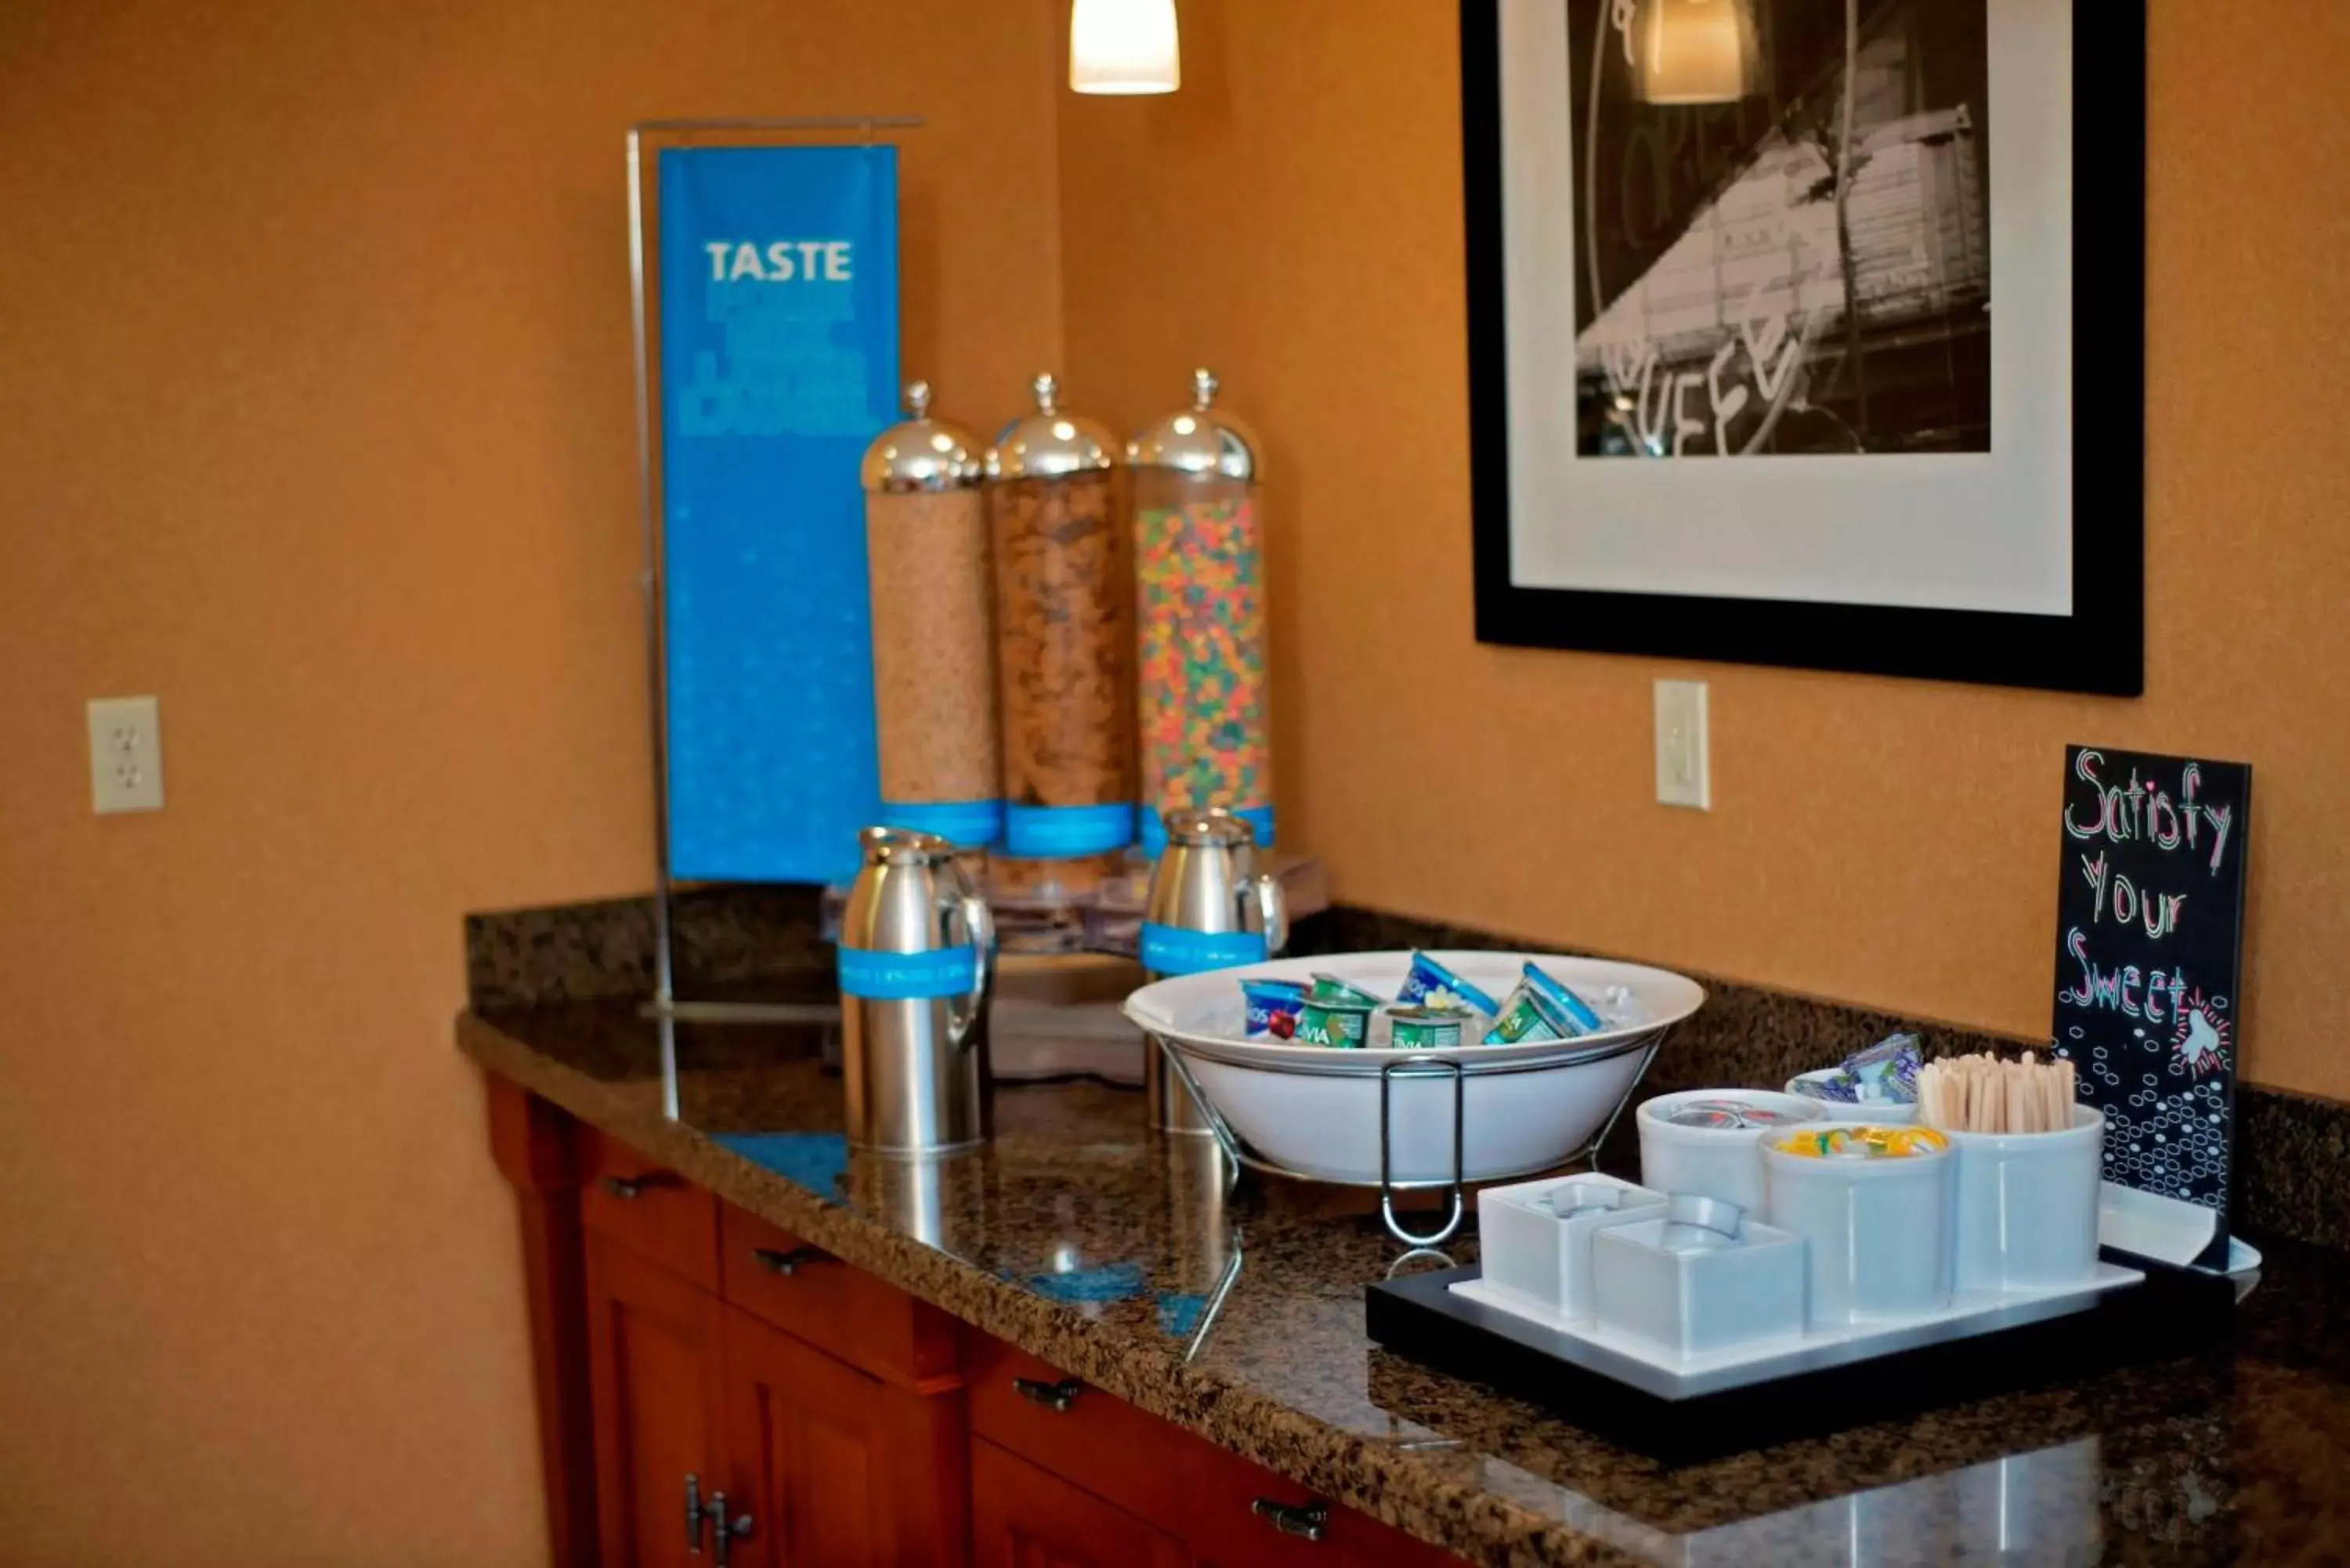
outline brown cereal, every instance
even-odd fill
[[[1081,806],[1131,802],[1137,795],[1131,547],[1113,471],[1001,481],[988,486],[993,525],[1001,696],[1003,794],[1008,804],[1035,806]]]
[[[895,805],[994,799],[1000,774],[995,685],[993,587],[986,507],[977,489],[867,495],[868,545],[872,586],[873,656],[881,794]]]

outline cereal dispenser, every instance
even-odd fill
[[[1252,823],[1260,846],[1274,843],[1261,524],[1256,507],[1259,447],[1245,426],[1212,406],[1218,380],[1203,368],[1194,372],[1193,405],[1151,425],[1128,446],[1134,489],[1142,832],[1145,849],[1155,856],[1164,842],[1166,812],[1223,806]]]
[[[1133,579],[1118,454],[1106,429],[1058,408],[1054,377],[1035,380],[1036,411],[1007,427],[985,457],[994,556],[1005,855],[1041,865],[997,867],[999,888],[1087,893],[1135,836]]]
[[[910,421],[887,430],[868,448],[859,472],[866,499],[882,825],[933,834],[966,848],[992,845],[1003,831],[988,520],[980,489],[983,468],[978,441],[954,426],[929,418],[930,388],[919,379],[905,389]]]

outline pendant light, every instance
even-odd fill
[[[1755,33],[1750,0],[1646,0],[1633,24],[1634,60],[1638,96],[1643,101],[1659,106],[1735,102],[1752,91]]]
[[[1130,95],[1171,93],[1180,88],[1180,75],[1178,27],[1174,0],[1072,0],[1069,79],[1072,90],[1086,94]]]

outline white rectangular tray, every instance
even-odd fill
[[[1985,1334],[2088,1309],[2104,1293],[2144,1281],[2143,1272],[2101,1262],[2094,1279],[2077,1284],[1992,1292],[1961,1292],[1939,1314],[1849,1325],[1814,1325],[1802,1334],[1767,1338],[1717,1351],[1684,1354],[1600,1326],[1590,1319],[1568,1320],[1530,1298],[1475,1278],[1451,1284],[1451,1293],[1477,1306],[1486,1327],[1557,1358],[1668,1400],[1707,1395],[1942,1343]]]

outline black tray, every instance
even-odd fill
[[[2091,1307],[2064,1316],[1710,1394],[1669,1400],[1569,1363],[1480,1318],[1480,1308],[1451,1294],[1450,1284],[1481,1275],[1474,1266],[1416,1275],[1366,1287],[1367,1328],[1371,1339],[1395,1353],[1545,1406],[1584,1428],[1675,1462],[1695,1461],[2023,1388],[2086,1378],[2125,1364],[2177,1358],[2226,1334],[2232,1322],[2236,1282],[2110,1252],[2106,1260],[2146,1272],[2145,1282],[2109,1291]],[[1544,1332],[1529,1324],[1529,1338]]]

